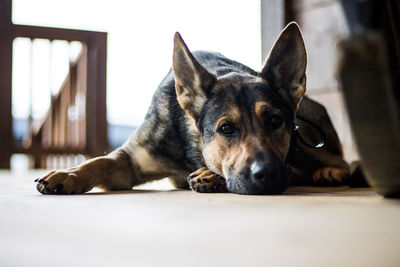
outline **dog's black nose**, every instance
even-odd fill
[[[250,169],[250,174],[251,180],[255,183],[263,183],[261,184],[267,183],[271,185],[273,185],[277,182],[280,177],[280,171],[279,166],[273,163],[269,162],[261,162],[257,160],[251,164]]]
[[[288,187],[288,179],[286,169],[282,163],[267,151],[262,151],[255,156],[251,161],[248,161],[249,165],[239,171],[239,175],[235,174],[227,180],[227,189],[231,192],[241,194],[280,194]]]

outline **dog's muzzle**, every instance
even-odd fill
[[[227,189],[231,192],[241,194],[258,194],[262,195],[269,194],[269,195],[282,193],[288,186],[287,168],[267,152],[263,152],[258,154],[248,167],[247,167],[238,174],[234,175],[227,179]]]

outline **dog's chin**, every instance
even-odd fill
[[[249,195],[275,195],[280,194],[286,190],[289,184],[288,177],[284,176],[278,179],[275,183],[257,184],[251,182],[250,180],[240,176],[235,176],[237,177],[227,179],[227,188],[230,192],[238,194]]]

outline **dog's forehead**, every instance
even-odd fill
[[[239,77],[235,79],[222,79],[217,82],[215,95],[210,99],[213,107],[218,111],[225,112],[234,109],[242,111],[254,109],[256,107],[256,103],[266,103],[274,107],[274,102],[281,99],[277,91],[272,88],[266,81],[256,77]]]
[[[230,79],[221,79],[217,81],[214,93],[206,103],[202,111],[198,125],[203,129],[209,128],[209,130],[213,130],[216,124],[221,117],[226,116],[234,122],[245,118],[252,123],[254,114],[255,115],[257,106],[261,103],[264,104],[264,103],[273,108],[277,108],[281,109],[280,104],[275,104],[283,101],[278,92],[269,86],[268,83],[260,78],[252,76],[254,77],[240,77],[236,79],[228,78]],[[241,114],[238,116],[235,114]]]

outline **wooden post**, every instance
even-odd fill
[[[97,95],[96,104],[97,138],[96,155],[103,155],[108,152],[109,147],[108,140],[108,127],[106,109],[106,70],[107,62],[106,64],[107,56],[107,33],[96,33],[97,52]]]
[[[284,23],[285,25],[292,21],[296,21],[297,20],[296,16],[296,12],[294,8],[294,0],[285,0],[284,3]],[[298,21],[297,21],[298,23],[300,22]]]
[[[86,108],[86,149],[89,155],[94,156],[104,155],[108,149],[108,143],[106,111],[106,61],[107,37],[105,33],[99,33],[87,43],[88,55],[87,62],[88,66],[87,79]]]
[[[85,115],[86,127],[85,125],[86,133],[86,146],[85,144],[87,154],[93,156],[96,146],[97,142],[96,137],[96,123],[97,125],[96,117],[96,102],[97,94],[96,90],[97,86],[96,72],[97,58],[96,47],[93,40],[87,43],[87,47],[88,51],[87,56],[87,79],[86,98]]]
[[[12,44],[14,36],[11,18],[11,12],[12,0],[2,0],[0,3],[0,68],[0,125],[0,138],[1,142],[0,147],[0,168],[10,168],[10,159],[13,147],[12,120],[11,100],[12,94]]]

